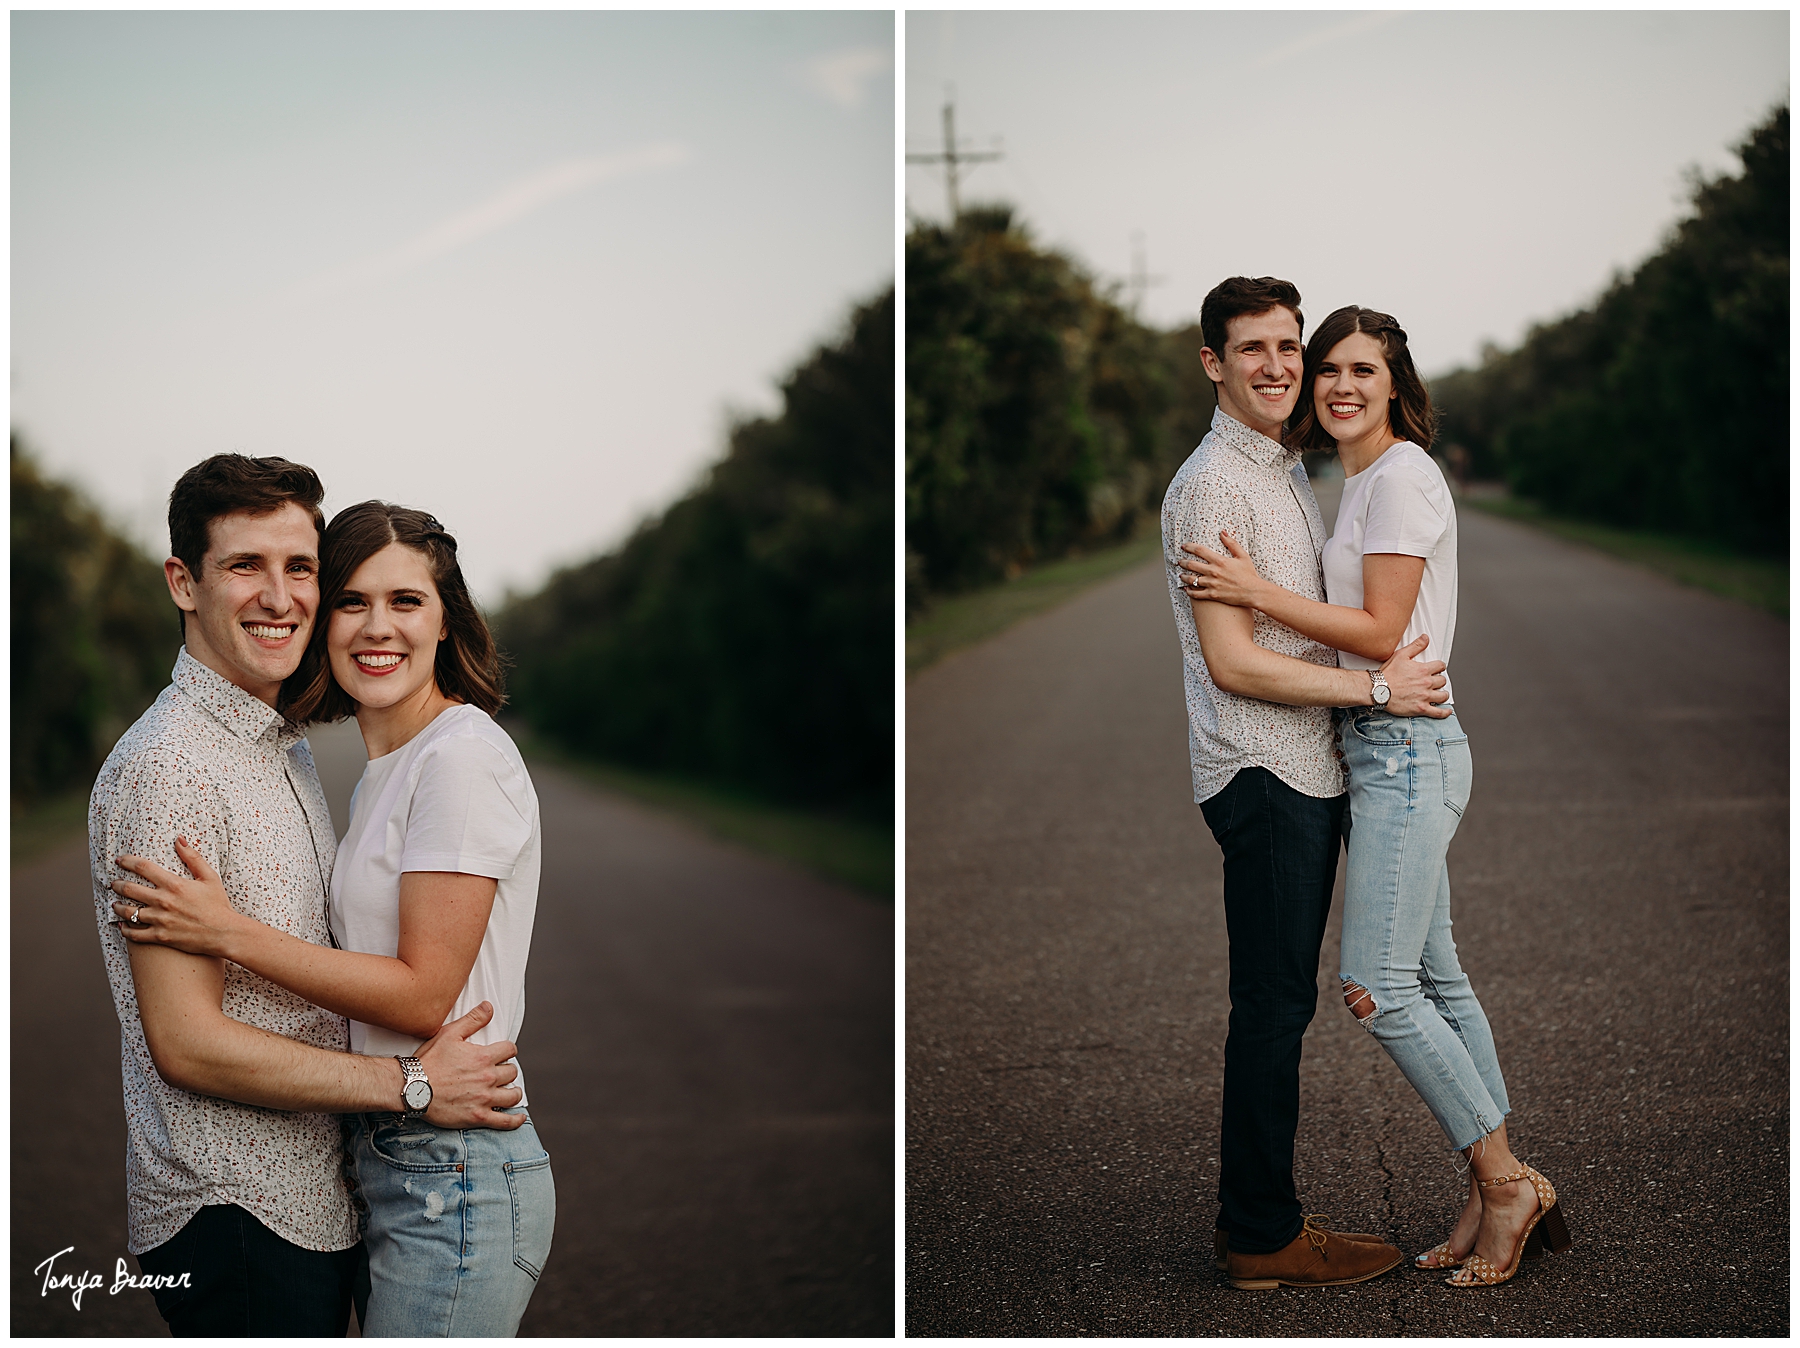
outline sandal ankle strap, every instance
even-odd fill
[[[1502,1177],[1477,1181],[1478,1187],[1483,1188],[1496,1187],[1510,1183],[1528,1180],[1531,1174],[1530,1168],[1522,1165],[1518,1171]]]

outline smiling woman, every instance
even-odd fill
[[[313,641],[283,693],[281,709],[297,722],[334,721],[355,714],[367,737],[378,724],[382,743],[393,735],[408,738],[452,701],[473,704],[492,716],[504,705],[495,642],[464,581],[453,538],[434,517],[422,511],[371,501],[342,510],[332,521],[320,596],[329,615],[323,639]]]

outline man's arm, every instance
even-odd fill
[[[405,872],[400,878],[398,955],[389,957],[322,946],[278,930],[235,910],[218,874],[200,850],[178,837],[173,847],[190,874],[183,876],[140,857],[118,856],[115,863],[144,880],[114,880],[116,914],[133,919],[119,929],[134,945],[162,945],[235,963],[324,1009],[349,1018],[427,1040],[439,1030],[466,984],[482,943],[498,883],[491,877],[459,873]]]
[[[396,1059],[322,1050],[237,1021],[223,1014],[224,964],[220,959],[189,955],[171,948],[131,943],[129,952],[140,1017],[151,1056],[161,1078],[179,1089],[269,1108],[311,1112],[399,1112],[404,1076]],[[492,1006],[484,1005],[440,1031],[417,1055],[433,1087],[433,1100],[425,1118],[438,1127],[518,1127],[525,1116],[495,1113],[517,1104],[523,1093],[509,1084],[517,1075],[514,1044],[471,1045],[466,1039],[491,1020]]]
[[[1367,672],[1319,665],[1267,650],[1253,642],[1255,611],[1212,601],[1191,601],[1205,663],[1214,683],[1227,693],[1287,705],[1345,707],[1373,705],[1372,682]],[[1392,691],[1387,709],[1395,716],[1449,716],[1440,705],[1446,698],[1443,661],[1422,662],[1413,658],[1427,646],[1427,635],[1394,652],[1381,670]]]

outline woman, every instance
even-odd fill
[[[161,887],[117,881],[118,910],[137,909],[126,936],[228,959],[349,1020],[352,1051],[400,1058],[407,1075],[407,1113],[355,1116],[348,1129],[369,1251],[371,1291],[362,1333],[370,1337],[514,1336],[552,1242],[555,1198],[549,1159],[529,1119],[521,1074],[515,1125],[459,1130],[436,1128],[421,1117],[430,1100],[411,1055],[446,1022],[487,1001],[496,1011],[477,1041],[514,1040],[522,1022],[524,975],[536,905],[540,846],[537,800],[521,756],[491,716],[503,703],[498,652],[457,565],[455,540],[425,512],[370,501],[338,513],[321,537],[320,616],[304,659],[283,690],[283,711],[300,725],[355,715],[369,754],[330,882],[331,929],[339,950],[307,943],[237,913],[203,857],[182,841],[176,847],[193,881],[132,857],[119,864]]]
[[[1348,773],[1351,811],[1341,972],[1346,1005],[1388,1052],[1470,1164],[1470,1197],[1448,1240],[1415,1259],[1421,1268],[1453,1268],[1452,1287],[1489,1286],[1512,1278],[1529,1247],[1562,1250],[1570,1243],[1552,1186],[1510,1152],[1504,1120],[1510,1110],[1489,1024],[1458,961],[1451,931],[1446,853],[1468,799],[1473,774],[1467,739],[1448,700],[1443,717],[1390,717],[1382,705],[1339,712],[1339,740]],[[1306,599],[1261,579],[1238,540],[1223,537],[1229,556],[1189,544],[1190,596],[1251,608],[1339,651],[1342,667],[1376,670],[1400,646],[1430,632],[1428,656],[1449,663],[1456,618],[1456,516],[1444,475],[1428,455],[1435,420],[1426,389],[1414,368],[1403,329],[1388,315],[1349,305],[1326,318],[1305,353],[1301,388],[1307,392],[1285,443],[1304,450],[1336,447],[1346,478],[1335,529],[1321,556],[1328,604]]]

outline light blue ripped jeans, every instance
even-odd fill
[[[548,1157],[530,1121],[515,1130],[445,1129],[399,1114],[356,1115],[350,1130],[357,1184],[356,1197],[369,1254],[370,1292],[363,1337],[514,1337],[551,1247],[555,1217],[555,1191]]]
[[[1347,1004],[1388,1053],[1460,1151],[1498,1127],[1510,1110],[1489,1023],[1460,964],[1452,937],[1446,852],[1471,795],[1472,764],[1467,737],[1456,719],[1400,718],[1372,708],[1353,708],[1338,713],[1338,735],[1349,776],[1350,818],[1341,965]],[[1369,994],[1358,998],[1351,984]]]

